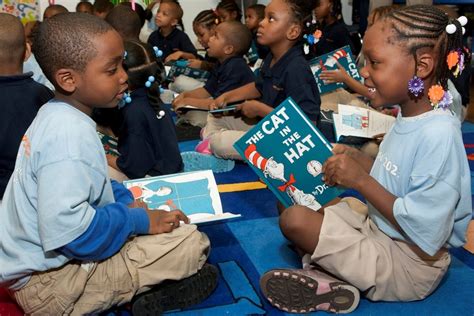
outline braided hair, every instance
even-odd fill
[[[236,12],[236,20],[241,22],[242,14],[240,9],[234,0],[223,0],[217,5],[216,10],[222,9],[221,10],[229,12],[229,13]]]
[[[416,60],[416,55],[418,50],[424,48],[430,49],[439,57],[435,66],[435,81],[440,83],[447,90],[447,81],[450,72],[446,60],[450,51],[462,48],[462,28],[458,20],[448,18],[447,14],[434,6],[424,5],[414,5],[389,13],[384,19],[390,22],[395,32],[395,36],[394,40],[403,41],[403,45]],[[453,23],[456,27],[456,31],[452,34],[446,33],[446,26]]]
[[[212,10],[208,9],[209,10],[204,10],[199,13],[195,18],[193,21],[194,26],[195,25],[201,25],[206,28],[210,29],[220,23],[218,16],[215,12],[216,11]]]
[[[293,16],[293,21],[301,26],[302,30],[302,33],[300,37],[302,39],[304,34],[308,34],[312,32],[312,26],[313,26],[311,22],[313,18],[312,12],[315,5],[316,1],[312,0],[284,0],[287,5],[288,5]]]
[[[139,88],[144,87],[149,76],[154,76],[155,80],[149,88],[147,88],[147,94],[149,102],[156,113],[158,113],[162,104],[160,97],[160,85],[164,78],[163,74],[164,72],[164,67],[161,61],[156,57],[153,49],[147,44],[137,41],[125,41],[124,46],[127,53],[126,57],[124,60],[124,69],[127,71],[129,87],[132,90]]]

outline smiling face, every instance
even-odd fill
[[[287,33],[291,25],[295,24],[292,20],[290,9],[286,2],[283,0],[273,0],[265,9],[265,18],[260,22],[259,27],[257,33],[257,39],[258,43],[262,45],[271,46],[280,42],[287,39]]]
[[[70,97],[74,101],[74,105],[87,114],[91,113],[93,108],[110,108],[115,107],[122,98],[127,88],[127,81],[128,77],[122,66],[124,51],[122,39],[116,31],[110,31],[94,38],[92,42],[97,52],[96,56],[91,59],[83,72],[73,71],[75,83],[74,91]]]
[[[193,26],[193,30],[197,38],[199,43],[201,44],[203,48],[207,49],[209,47],[208,44],[210,39],[215,33],[216,26],[212,26],[210,29],[202,24],[198,23],[194,23]]]
[[[408,92],[407,85],[408,81],[413,77],[415,70],[415,61],[413,56],[406,51],[403,46],[394,42],[394,34],[389,22],[379,21],[374,24],[375,27],[368,28],[365,35],[362,49],[366,60],[366,64],[361,70],[361,75],[365,79],[364,84],[369,88],[371,105],[376,108],[380,107],[384,105],[397,104],[402,105],[410,101],[410,96]]]
[[[178,23],[178,19],[176,17],[176,9],[172,3],[163,2],[165,3],[161,3],[156,15],[155,20],[156,25],[161,28],[174,26]]]

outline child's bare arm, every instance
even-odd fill
[[[117,170],[120,170],[118,166],[117,165],[117,159],[118,157],[108,154],[106,154],[107,162],[109,166]]]
[[[213,99],[209,98],[206,99],[187,97],[183,98],[178,102],[174,103],[173,102],[173,106],[176,111],[179,111],[180,108],[187,105],[190,105],[198,108],[207,110],[212,102],[213,102]]]
[[[174,61],[174,60],[183,59],[195,59],[196,57],[195,55],[187,52],[181,51],[176,51],[166,57],[165,62]]]
[[[365,97],[369,97],[368,89],[360,82],[350,76],[346,71],[343,66],[338,63],[337,62],[338,70],[332,70],[324,71],[320,74],[320,78],[326,83],[330,83],[341,82],[346,84],[352,91]]]
[[[257,98],[261,96],[260,92],[257,89],[254,82],[252,82],[236,89],[223,93],[222,95],[215,99],[213,103],[211,103],[210,107],[211,111],[213,109],[221,108],[225,106],[229,103],[232,103],[237,101],[241,101],[249,99],[253,99]]]

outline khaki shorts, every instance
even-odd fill
[[[73,261],[60,268],[40,273],[35,273],[24,287],[11,293],[27,315],[57,315],[70,314],[74,315],[95,314],[115,306],[130,302],[133,296],[149,289],[154,285],[166,280],[179,280],[196,273],[206,261],[210,245],[209,240],[205,234],[200,233],[194,225],[187,225],[175,229],[172,233],[136,237],[128,242],[122,247],[121,251],[108,259],[97,263],[82,263]]]
[[[420,300],[426,297],[436,289],[447,270],[451,260],[448,251],[443,248],[433,256],[429,256],[423,252],[415,245],[392,239],[379,230],[375,224],[361,209],[366,208],[365,204],[354,198],[344,198],[340,203],[326,208],[318,244],[311,257],[312,261],[337,277],[348,282],[361,290],[370,300],[401,301],[407,301]]]

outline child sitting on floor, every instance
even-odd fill
[[[176,28],[176,27],[183,17],[183,11],[179,3],[173,0],[162,0],[155,19],[158,30],[154,31],[149,37],[148,42],[152,47],[157,46],[164,54],[160,57],[167,62],[181,58],[175,53],[178,51],[189,53],[197,58],[197,51],[186,33]]]
[[[170,110],[164,107],[160,97],[161,68],[158,63],[162,63],[157,58],[154,51],[146,44],[135,41],[125,41],[125,53],[124,66],[128,76],[129,92],[119,106],[122,117],[122,123],[118,131],[118,149],[120,156],[107,155],[108,164],[114,168],[122,172],[131,179],[175,173],[182,171],[183,165],[179,149],[173,121]]]
[[[260,22],[264,19],[265,13],[265,5],[259,4],[249,6],[246,10],[245,17],[245,24],[249,29],[252,33],[252,44],[249,53],[255,50],[258,58],[263,60],[269,52],[269,48],[265,46],[258,43],[257,38],[257,32]]]
[[[2,31],[0,34],[0,92],[4,97],[2,101],[2,113],[0,120],[0,205],[7,184],[13,172],[19,145],[25,132],[33,120],[41,106],[52,98],[54,95],[49,89],[33,80],[31,72],[23,74],[22,68],[25,57],[28,51],[23,26],[19,18],[6,13],[0,13],[0,28]]]
[[[248,51],[251,40],[251,33],[242,23],[234,21],[221,23],[217,27],[215,33],[209,40],[208,54],[218,60],[218,66],[212,71],[211,76],[203,87],[187,92],[180,94],[173,102],[173,108],[179,113],[181,106],[190,105],[202,109],[209,109],[209,105],[214,101],[212,98],[216,98],[226,92],[250,83],[254,82],[255,77],[243,58],[243,54]],[[207,114],[202,122],[189,122],[193,125],[199,125],[204,126],[207,121]]]
[[[227,115],[218,118],[209,116],[206,126],[203,131],[204,143],[207,142],[209,150],[217,157],[231,159],[242,159],[233,146],[234,142],[244,135],[248,130],[254,126],[258,118],[264,117],[288,97],[292,97],[310,119],[316,123],[319,117],[320,99],[318,89],[314,78],[308,63],[303,56],[302,41],[307,22],[311,20],[312,3],[302,0],[272,0],[265,10],[265,18],[260,24],[257,34],[259,43],[269,47],[270,51],[263,63],[256,82],[224,93],[211,104],[210,109],[221,108],[227,104],[239,101],[249,100],[238,106],[241,115],[237,117]]]
[[[169,309],[176,309],[206,297],[216,285],[217,269],[205,263],[209,250],[209,239],[193,225],[181,225],[179,221],[190,222],[179,209],[169,212],[138,207],[129,191],[118,183],[111,183],[108,178],[106,160],[94,123],[89,116],[93,107],[115,107],[127,89],[127,75],[122,66],[124,51],[121,37],[108,23],[92,15],[81,13],[66,13],[54,16],[41,24],[34,52],[43,71],[56,88],[56,97],[41,108],[23,138],[16,161],[15,169],[6,189],[0,213],[0,264],[2,268],[0,287],[8,287],[11,295],[28,315],[97,314],[117,305],[132,301],[133,314],[157,314]],[[154,286],[166,280],[182,280],[177,282],[168,281],[165,287]]]
[[[459,120],[448,110],[453,98],[447,90],[448,70],[463,66],[458,63],[462,36],[462,22],[448,18],[447,14],[432,6],[418,5],[391,12],[368,29],[365,35],[363,49],[367,62],[361,73],[369,90],[372,107],[378,108],[388,103],[400,105],[400,113],[395,124],[385,137],[375,161],[355,149],[341,145],[334,146],[333,155],[323,165],[324,182],[328,185],[339,185],[357,190],[368,202],[367,206],[355,198],[345,198],[316,212],[303,206],[293,206],[283,211],[280,217],[280,227],[283,233],[311,262],[334,276],[330,276],[310,265],[302,270],[275,270],[267,272],[260,281],[263,293],[273,305],[281,309],[302,313],[318,309],[342,313],[350,312],[357,307],[360,290],[368,299],[376,301],[412,301],[424,299],[438,287],[449,267],[451,259],[448,248],[461,246],[465,243],[467,227],[472,217],[471,190],[471,177],[462,138]],[[287,295],[289,289],[295,294],[290,299]]]

